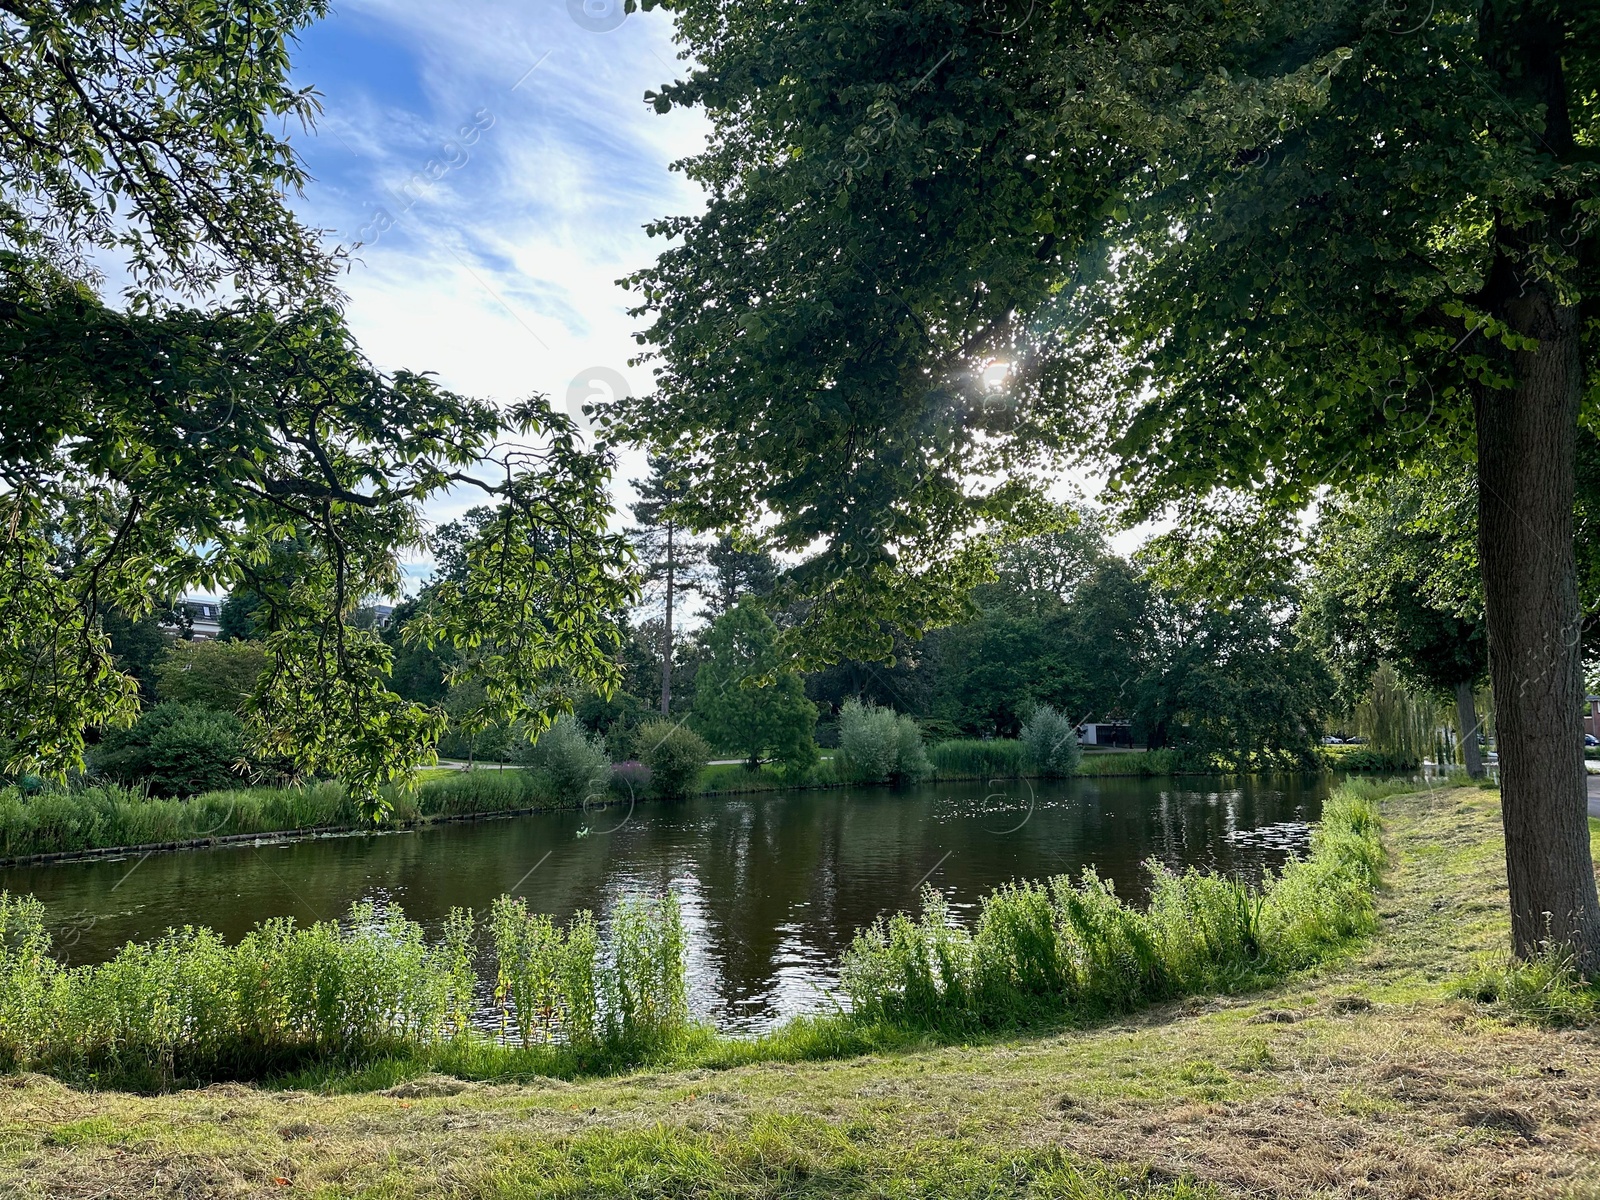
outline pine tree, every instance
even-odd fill
[[[649,455],[650,474],[644,479],[630,481],[640,497],[629,509],[638,524],[627,532],[638,556],[646,588],[659,593],[664,601],[664,622],[662,627],[660,713],[670,716],[672,689],[671,684],[675,609],[680,591],[696,588],[705,555],[704,547],[681,525],[674,506],[681,497],[681,483],[674,475],[673,464],[666,456]]]

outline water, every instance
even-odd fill
[[[238,845],[119,859],[0,870],[0,889],[35,894],[46,904],[58,955],[72,962],[102,961],[128,940],[147,940],[181,924],[209,925],[232,941],[265,918],[289,915],[302,922],[342,917],[354,900],[396,905],[429,928],[457,905],[485,913],[494,897],[509,891],[561,919],[587,907],[603,920],[615,898],[630,889],[672,890],[680,897],[688,929],[692,1011],[731,1031],[759,1031],[792,1014],[828,1010],[839,958],[856,930],[882,914],[915,909],[924,882],[943,890],[956,914],[970,914],[980,897],[999,883],[1097,867],[1128,898],[1143,895],[1143,860],[1221,870],[1253,879],[1305,845],[1305,823],[1317,820],[1329,780],[1288,776],[1241,779],[1075,780],[1059,783],[946,783],[905,790],[863,789],[761,795],[533,816],[366,837],[346,836],[272,845]]]

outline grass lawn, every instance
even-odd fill
[[[1265,993],[1171,1005],[1106,1025],[834,1061],[634,1075],[589,1082],[480,1085],[432,1075],[375,1092],[336,1094],[223,1085],[158,1097],[79,1091],[36,1075],[0,1079],[0,1196],[252,1195],[518,1197],[1071,1197],[1477,1197],[1600,1196],[1600,1037],[1595,1029],[1543,1029],[1449,995],[1453,978],[1507,942],[1496,795],[1457,788],[1384,801],[1390,867],[1379,936],[1349,956]]]

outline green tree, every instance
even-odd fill
[[[161,700],[201,706],[237,714],[247,709],[261,675],[269,666],[268,656],[259,644],[250,642],[198,641],[171,640],[155,669],[157,690]]]
[[[777,585],[778,566],[770,552],[762,549],[746,549],[730,535],[724,535],[704,551],[707,579],[701,584],[709,603],[709,613],[714,619],[731,610],[745,595],[762,598],[771,594]]]
[[[167,651],[177,631],[177,626],[169,613],[153,611],[135,619],[114,608],[102,613],[101,624],[107,637],[117,670],[133,678],[137,683],[141,700],[147,703],[153,702],[157,693],[156,680],[157,664]]]
[[[709,148],[685,167],[710,193],[704,213],[657,223],[675,243],[636,280],[659,368],[654,392],[622,402],[614,415],[632,436],[683,450],[700,522],[737,528],[770,511],[783,546],[826,546],[797,582],[818,597],[804,631],[839,641],[891,623],[937,620],[937,572],[982,520],[1008,516],[1015,491],[973,485],[1077,447],[1103,459],[1133,516],[1223,489],[1298,509],[1318,486],[1378,476],[1418,456],[1472,454],[1479,486],[1479,558],[1500,744],[1510,906],[1516,952],[1531,954],[1547,939],[1572,946],[1583,969],[1600,972],[1600,907],[1589,848],[1580,734],[1581,626],[1572,542],[1577,423],[1593,409],[1600,186],[1600,7],[1566,0],[1440,0],[1425,11],[1369,1],[1077,6],[853,1],[795,8],[741,0],[672,0],[690,76],[652,95],[657,108],[701,106],[713,120]],[[997,358],[1010,364],[1007,386],[991,394],[981,376]]]
[[[1413,688],[1446,695],[1456,707],[1464,763],[1471,777],[1482,777],[1475,695],[1487,675],[1486,629],[1477,613],[1478,595],[1453,595],[1448,560],[1452,546],[1428,521],[1429,492],[1421,480],[1401,475],[1360,495],[1331,498],[1323,507],[1312,543],[1315,561],[1303,626],[1337,669],[1347,704],[1366,692],[1381,662],[1392,664]]]
[[[1265,767],[1307,768],[1315,765],[1314,749],[1325,720],[1333,685],[1315,651],[1294,632],[1297,612],[1288,596],[1246,596],[1228,603],[1154,587],[1143,615],[1151,624],[1129,692],[1136,728],[1152,747],[1170,745],[1201,761],[1237,770]]]
[[[714,622],[707,639],[709,654],[697,673],[694,717],[697,727],[715,748],[742,754],[754,768],[764,756],[776,758],[786,769],[799,775],[814,765],[817,755],[813,734],[818,710],[806,696],[800,676],[786,667],[778,652],[776,626],[761,608],[747,600]]]
[[[644,479],[631,481],[640,498],[630,508],[637,525],[628,532],[641,564],[646,589],[658,588],[663,604],[660,651],[660,712],[664,717],[671,713],[673,672],[675,611],[682,591],[695,586],[696,574],[704,559],[704,548],[685,530],[679,509],[682,499],[682,485],[670,458],[653,454],[649,459],[650,474]]]
[[[303,769],[338,776],[376,814],[383,784],[404,778],[432,752],[444,715],[398,696],[387,686],[392,654],[381,639],[351,621],[364,598],[397,591],[400,551],[422,541],[421,504],[448,487],[478,488],[497,517],[466,549],[467,579],[441,586],[433,605],[405,628],[410,640],[476,650],[467,664],[496,718],[541,723],[566,706],[577,688],[614,686],[616,621],[634,590],[625,545],[607,530],[610,460],[538,397],[507,410],[445,391],[423,373],[379,373],[355,346],[330,287],[339,264],[297,220],[286,197],[307,179],[281,126],[313,118],[315,92],[290,83],[289,50],[299,29],[326,10],[321,0],[267,0],[242,6],[184,0],[85,6],[23,0],[0,12],[0,185],[0,518],[8,550],[0,561],[0,738],[11,770],[62,773],[83,762],[86,729],[127,724],[138,714],[137,682],[119,667],[100,618],[111,607],[135,621],[193,587],[232,589],[254,581],[287,531],[305,540],[298,572],[289,587],[266,590],[269,665],[252,700],[248,729],[266,752],[291,755]],[[117,253],[132,282],[125,308],[103,301],[91,262]],[[500,449],[510,438],[539,445],[532,455]],[[63,559],[60,537],[83,551]]]

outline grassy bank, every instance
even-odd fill
[[[444,939],[434,946],[398,911],[358,907],[345,922],[298,928],[286,920],[269,921],[231,947],[205,929],[179,930],[152,944],[128,946],[106,964],[68,969],[52,958],[41,905],[29,898],[0,899],[0,1065],[144,1088],[219,1078],[259,1078],[293,1071],[366,1073],[378,1064],[399,1062],[482,1077],[573,1076],[649,1062],[682,1066],[832,1057],[900,1044],[927,1033],[944,1039],[1055,1022],[1092,1020],[1186,994],[1258,986],[1334,951],[1370,930],[1379,857],[1374,784],[1348,786],[1329,801],[1310,854],[1255,890],[1214,874],[1155,870],[1154,900],[1147,911],[1127,906],[1094,876],[1007,885],[984,899],[970,931],[951,924],[939,894],[929,891],[920,917],[901,915],[860,932],[844,958],[843,984],[852,1012],[795,1023],[762,1040],[722,1038],[689,1022],[683,929],[673,900],[625,902],[603,936],[584,913],[564,929],[504,897],[480,927],[493,950],[494,977],[482,983],[473,976],[471,949],[480,925],[469,912],[453,912]],[[505,1037],[491,1040],[469,1026],[485,986],[493,986]]]
[[[77,1088],[35,1075],[0,1079],[0,1192],[17,1196],[296,1193],[346,1197],[817,1197],[1060,1197],[1075,1200],[1191,1200],[1230,1197],[1576,1197],[1600,1191],[1593,1096],[1600,1084],[1592,1031],[1549,1028],[1455,994],[1458,981],[1508,944],[1496,796],[1458,788],[1383,801],[1388,864],[1374,936],[1361,947],[1252,995],[1182,1001],[1107,1021],[968,1036],[949,1044],[929,1035],[908,1038],[896,1052],[811,1063],[755,1062],[719,1070],[661,1064],[647,1073],[576,1082],[478,1083],[402,1062],[374,1065],[366,1081],[382,1090],[350,1091],[354,1077],[296,1079],[297,1090],[226,1085],[153,1097]]]
[[[25,796],[16,788],[0,788],[0,858],[188,841],[228,836],[361,827],[363,819],[341,785],[332,782],[285,788],[248,788],[208,793],[188,799],[152,798],[138,789],[111,784],[70,789],[51,789]],[[390,792],[391,822],[401,823],[488,814],[523,808],[577,807],[582,799],[559,796],[536,771],[486,769],[467,773],[445,771],[422,780],[412,792]]]

